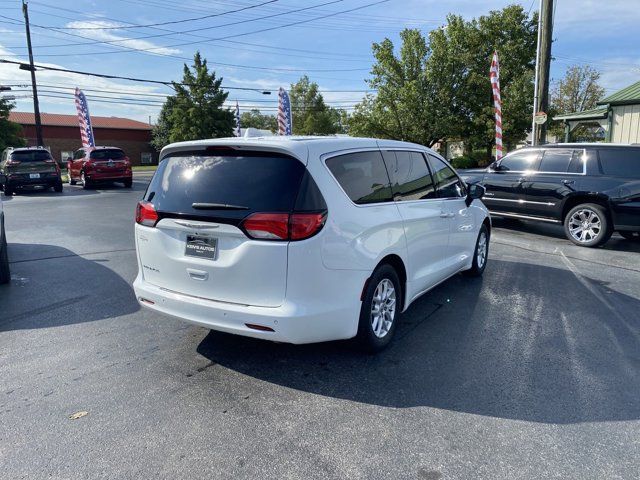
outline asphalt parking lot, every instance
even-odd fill
[[[640,246],[615,235],[603,249],[584,249],[569,243],[558,226],[495,221],[488,267],[482,280],[456,276],[420,299],[404,316],[392,348],[374,357],[355,352],[347,342],[300,346],[274,344],[210,332],[139,308],[130,286],[137,272],[133,239],[134,208],[145,187],[148,176],[138,176],[131,191],[117,186],[88,191],[66,185],[63,193],[33,193],[15,196],[4,202],[12,275],[12,285],[0,289],[0,478],[30,478],[356,478],[360,479],[541,478],[637,478],[640,462]],[[79,419],[68,418],[76,412],[89,412]]]

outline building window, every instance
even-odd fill
[[[153,158],[152,153],[148,152],[142,152],[141,155],[141,164],[152,164],[153,162]]]

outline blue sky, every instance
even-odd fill
[[[227,87],[270,89],[287,86],[305,73],[320,85],[326,100],[334,106],[349,108],[362,97],[372,60],[371,44],[388,37],[397,42],[399,32],[406,27],[419,28],[425,33],[444,24],[446,15],[451,12],[472,18],[517,2],[532,11],[538,9],[538,0],[506,1],[442,0],[315,0],[259,0],[221,1],[117,0],[101,1],[33,0],[29,4],[35,62],[70,69],[158,80],[180,80],[183,64],[198,48]],[[640,6],[638,0],[556,0],[552,79],[561,78],[565,69],[572,64],[589,64],[602,72],[601,82],[608,94],[640,79]],[[171,94],[170,88],[159,85],[87,77],[59,72],[38,71],[41,94],[41,111],[74,114],[75,107],[70,94],[75,86],[85,89],[93,115],[120,116],[155,121],[164,95]],[[20,1],[0,0],[0,58],[23,61],[27,59]],[[0,64],[0,84],[14,85],[18,111],[33,111],[31,99],[22,97],[28,95],[29,75],[14,65]],[[230,90],[229,103],[238,100],[242,110],[261,105],[266,113],[276,108],[277,95],[266,96],[257,91]],[[166,22],[180,22],[145,28],[113,28]],[[198,17],[222,14],[202,20],[182,21]]]

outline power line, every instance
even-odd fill
[[[58,30],[94,30],[98,29],[102,30],[119,29],[144,28],[189,22],[222,16],[256,8],[279,1],[280,0],[269,0],[258,4],[250,5],[237,9],[215,14],[206,15],[199,17],[171,21],[140,25],[135,24],[122,26],[96,27],[39,27],[46,28],[54,28]]]

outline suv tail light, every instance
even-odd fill
[[[20,161],[14,160],[9,159],[8,161],[7,159],[6,165],[9,166],[17,165],[21,163]]]
[[[145,201],[141,201],[137,203],[136,212],[136,223],[142,225],[151,227],[155,227],[156,224],[159,218],[155,208],[152,203]]]
[[[291,214],[283,213],[254,213],[248,217],[242,222],[241,227],[250,238],[268,240],[301,240],[309,238],[319,232],[322,228],[326,220],[326,213],[295,213]]]

